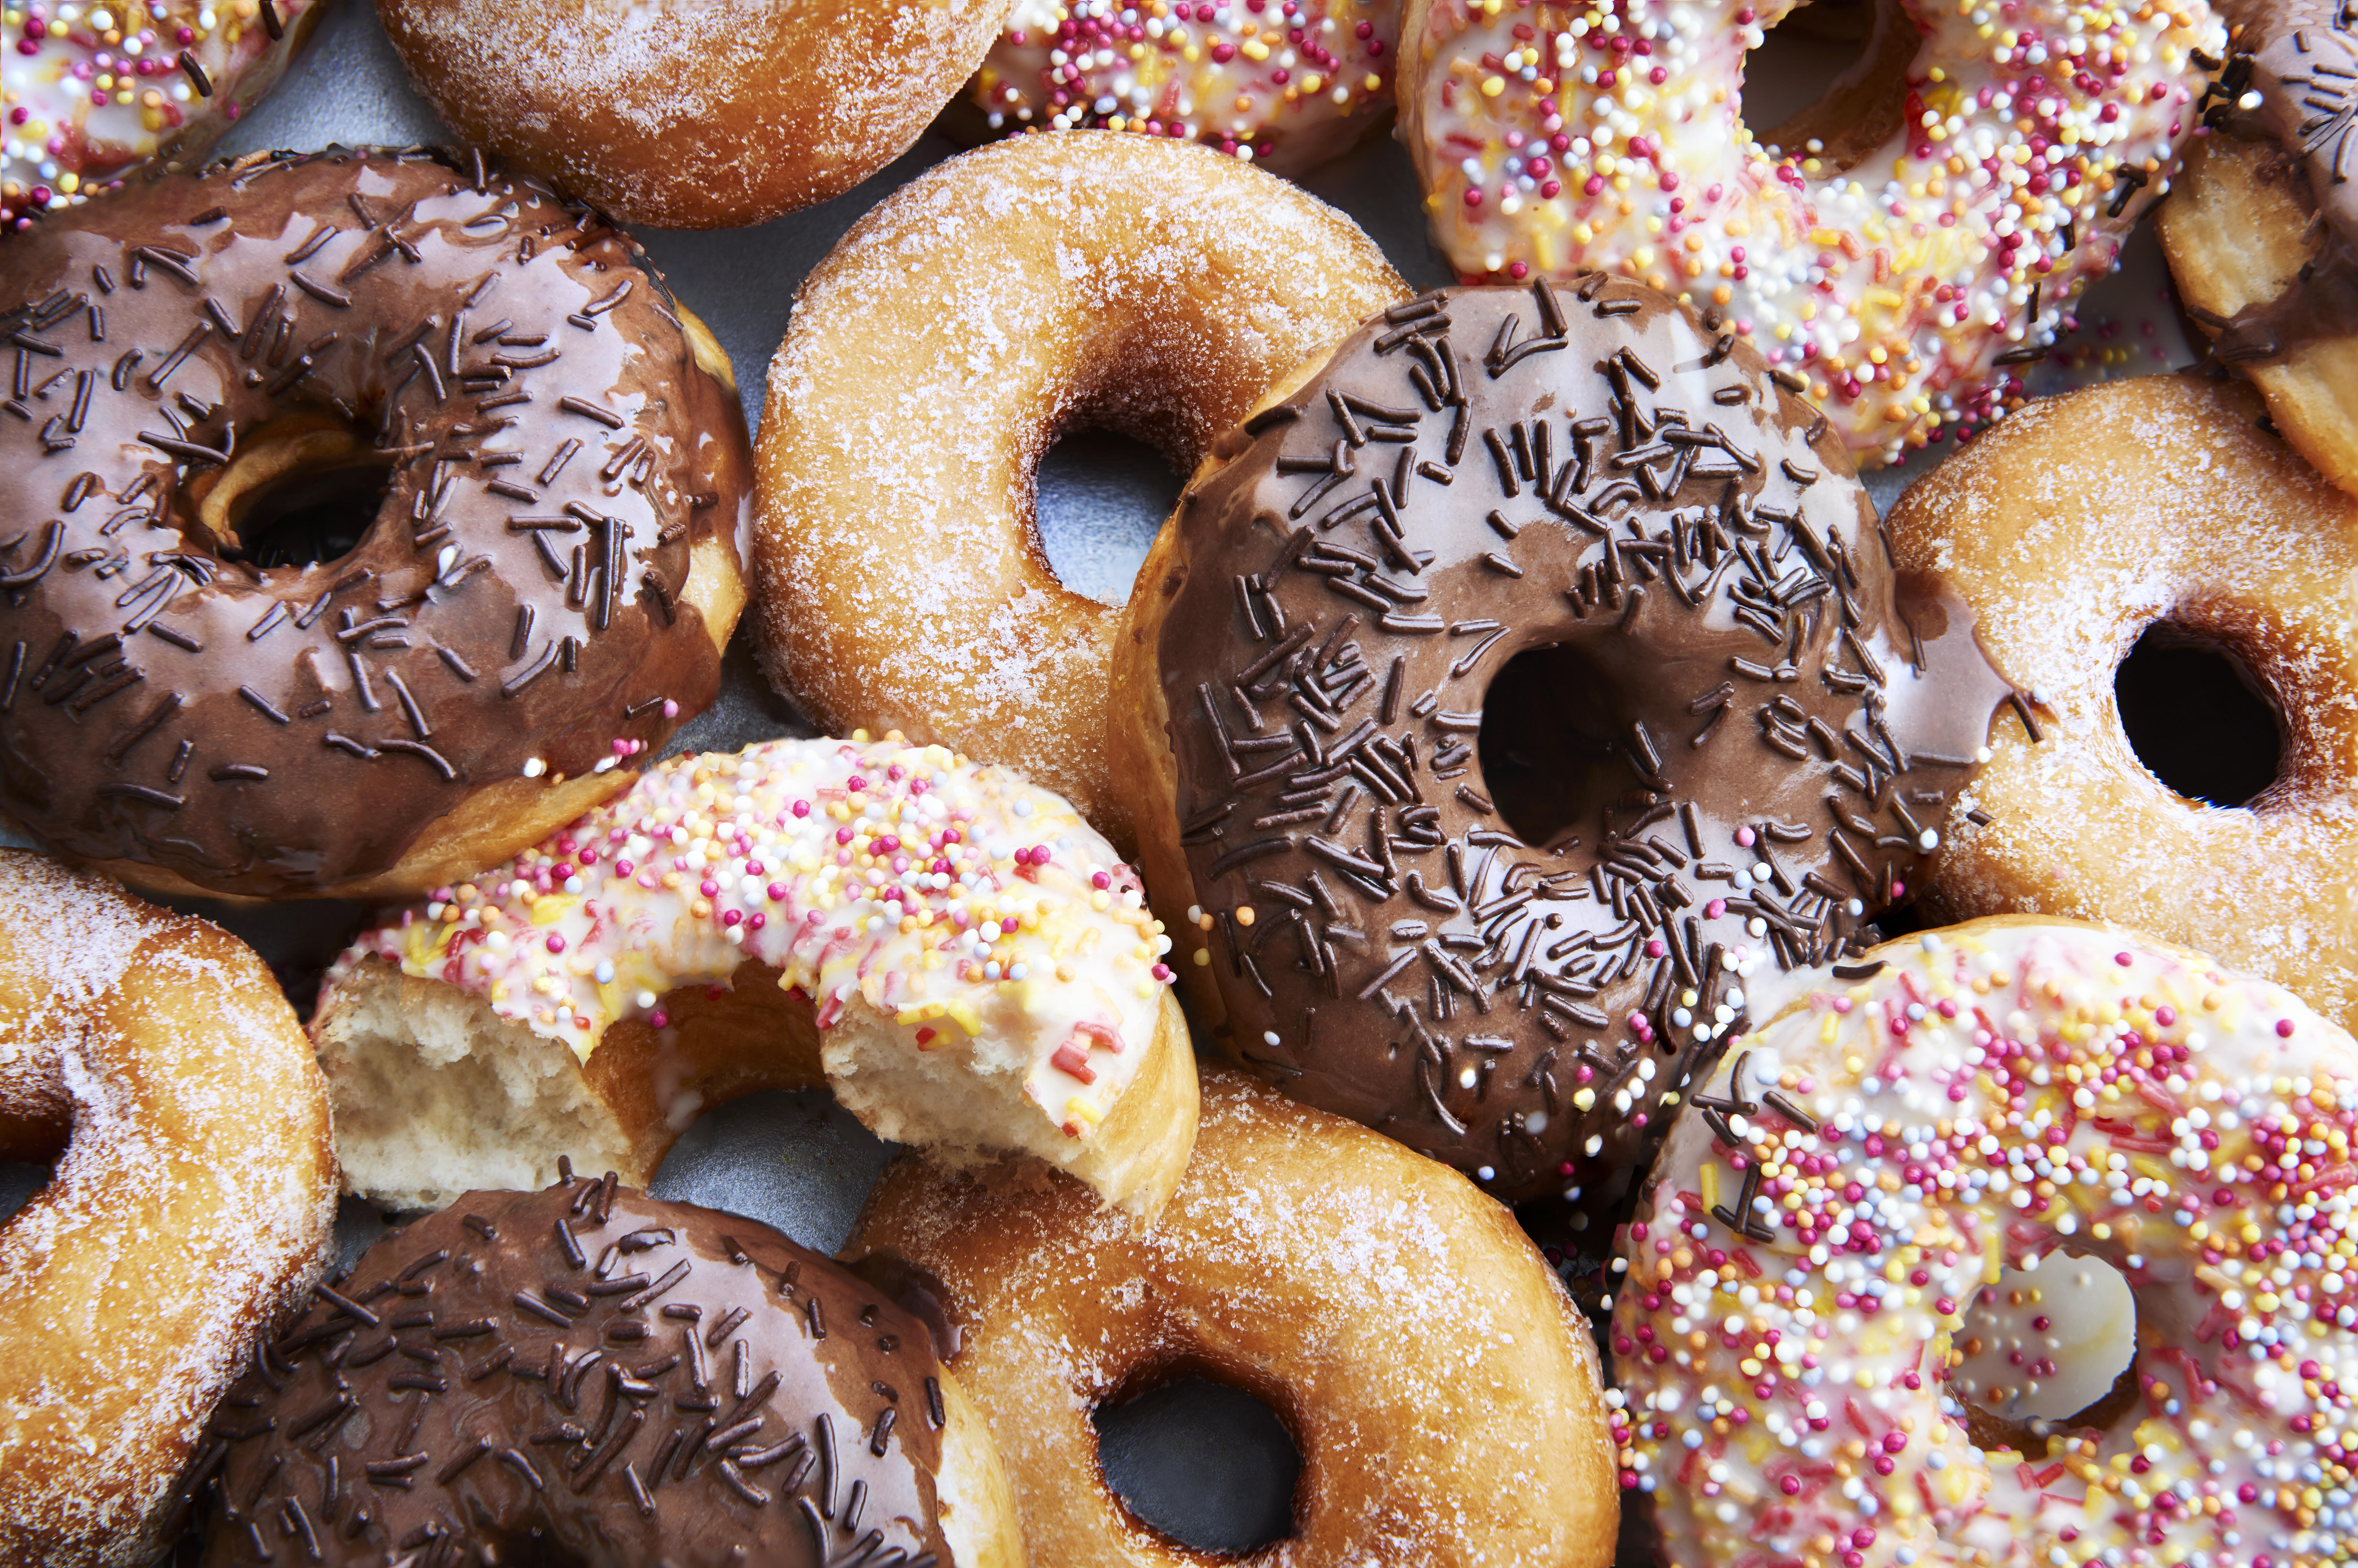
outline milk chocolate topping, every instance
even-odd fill
[[[571,1179],[538,1194],[480,1193],[384,1239],[259,1356],[215,1415],[189,1480],[211,1502],[208,1568],[286,1562],[380,1566],[414,1552],[416,1568],[496,1562],[565,1563],[578,1568],[715,1568],[748,1564],[922,1568],[952,1561],[935,1516],[943,1414],[934,1343],[925,1325],[845,1269],[754,1222],[613,1186]]]
[[[220,892],[296,895],[383,870],[472,789],[522,775],[578,774],[663,738],[718,689],[718,659],[694,606],[676,602],[697,540],[718,535],[732,552],[750,489],[746,438],[735,397],[693,363],[683,330],[636,247],[589,209],[471,156],[338,153],[254,156],[201,175],[141,178],[0,247],[0,806],[67,854],[157,864]],[[373,524],[348,554],[308,565],[257,565],[230,519],[202,515],[203,497],[274,437],[304,432],[389,477]]]
[[[1968,608],[1927,579],[1896,582],[1870,505],[1826,419],[1777,385],[1757,354],[1639,286],[1594,276],[1574,287],[1444,290],[1367,325],[1315,379],[1227,442],[1231,460],[1183,503],[1157,658],[1176,760],[1182,841],[1209,931],[1197,935],[1230,1022],[1223,1044],[1300,1100],[1365,1121],[1517,1198],[1567,1187],[1603,1196],[1641,1166],[1695,1067],[1720,1051],[1778,971],[1840,957],[1872,915],[1905,892],[2008,692],[1977,647]]]

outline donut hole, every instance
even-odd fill
[[[227,468],[200,474],[189,487],[198,528],[222,559],[260,570],[335,563],[356,550],[373,526],[390,494],[396,466],[355,432],[319,416],[300,415],[278,422],[249,437]]]
[[[2277,783],[2283,758],[2286,728],[2277,701],[2243,657],[2220,639],[2189,627],[2158,622],[2146,630],[2116,670],[2115,687],[2119,719],[2132,752],[2157,780],[2180,796],[2225,807],[2247,806]]]
[[[53,1173],[48,1164],[23,1163],[11,1161],[0,1161],[0,1227],[4,1227],[14,1215],[43,1189],[50,1182]]]
[[[1208,1378],[1202,1368],[1180,1363],[1134,1379],[1092,1413],[1104,1483],[1142,1525],[1198,1552],[1249,1553],[1292,1534],[1302,1455],[1281,1415],[1249,1390]]]
[[[1155,446],[1108,429],[1076,429],[1057,439],[1038,463],[1034,483],[1034,521],[1041,546],[1059,582],[1074,592],[1110,606],[1127,603],[1136,575],[1161,525],[1175,508],[1182,482],[1171,461]]]
[[[2120,1271],[2100,1258],[2050,1254],[2036,1271],[2006,1270],[1970,1303],[1951,1346],[1961,1357],[1949,1380],[1949,1391],[1968,1407],[1967,1430],[1985,1450],[2043,1451],[2043,1439],[2052,1432],[2109,1427],[2135,1398],[2137,1311],[2134,1292]]]
[[[1820,157],[1822,174],[1847,169],[1898,130],[1906,103],[1906,68],[1919,46],[1919,35],[1897,5],[1879,0],[1806,0],[1782,16],[1745,60],[1742,97],[1744,117],[1758,141],[1772,154]]]
[[[1485,695],[1476,744],[1485,787],[1510,830],[1526,844],[1545,848],[1585,823],[1600,820],[1606,809],[1638,783],[1617,738],[1628,729],[1615,709],[1619,680],[1578,644],[1551,644],[1522,651],[1498,668]]]

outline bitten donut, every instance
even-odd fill
[[[473,155],[255,155],[196,176],[145,177],[0,246],[0,330],[11,379],[0,436],[0,806],[52,849],[157,891],[282,897],[407,895],[499,860],[631,783],[640,756],[709,701],[742,596],[736,533],[750,502],[749,451],[725,357],[604,219]]]
[[[1293,176],[1347,150],[1393,100],[1392,68],[1399,19],[1398,0],[1157,0],[1117,9],[1112,0],[1019,0],[964,96],[990,133],[1099,127],[1198,141],[1275,172]]]
[[[1006,1480],[981,1419],[939,1359],[928,1325],[821,1254],[755,1221],[570,1175],[542,1193],[481,1192],[383,1239],[254,1358],[194,1468],[212,1501],[206,1568],[295,1562],[350,1567],[558,1561],[580,1568],[731,1568],[752,1563],[787,1568],[1021,1568],[1022,1558]]]
[[[1846,947],[1867,919],[1908,892],[2004,697],[1955,596],[1892,573],[1871,507],[1825,417],[1777,386],[1756,353],[1643,287],[1595,274],[1580,285],[1449,290],[1390,310],[1221,444],[1150,553],[1119,649],[1110,728],[1117,776],[1141,781],[1141,866],[1181,948],[1174,964],[1208,1039],[1300,1100],[1370,1124],[1517,1200],[1555,1191],[1608,1203],[1644,1164],[1690,1075],[1744,1024],[1747,993]]]
[[[2349,183],[2358,152],[2351,138],[2353,109],[2358,109],[2358,15],[2315,0],[2272,0],[2239,8],[2238,52],[2226,63],[2205,122],[2213,129],[2190,147],[2177,198],[2157,211],[2157,227],[2182,302],[2212,341],[2212,353],[2258,385],[2287,441],[2337,485],[2358,493],[2358,436],[2348,411],[2358,403],[2358,192]]]
[[[6,11],[7,70],[0,72],[0,235],[25,227],[44,211],[77,202],[149,162],[190,167],[274,85],[327,12],[330,0],[140,0],[124,7],[41,1]]]
[[[1009,0],[847,0],[819,7],[773,4],[712,5],[684,0],[617,5],[581,0],[524,7],[501,0],[377,0],[377,16],[419,91],[460,134],[550,176],[626,222],[681,228],[738,227],[766,221],[844,193],[905,151],[983,60]]]
[[[830,1087],[878,1134],[957,1162],[1008,1150],[1029,1152],[1076,1174],[1106,1200],[1150,1213],[1167,1198],[1188,1159],[1198,1100],[1192,1047],[1162,959],[1170,946],[1130,871],[1064,801],[1012,774],[892,737],[882,742],[783,741],[660,763],[637,787],[513,860],[364,932],[330,970],[313,1032],[330,1077],[348,1184],[396,1207],[430,1206],[471,1185],[529,1184],[567,1156],[604,1162],[643,1182],[700,1108],[759,1088]]]
[[[251,949],[214,926],[141,903],[114,886],[17,850],[0,850],[0,1160],[55,1162],[51,1181],[0,1227],[0,1559],[35,1568],[146,1568],[167,1545],[176,1512],[176,1482],[260,1332],[319,1277],[335,1213],[336,1173],[325,1087],[301,1031],[271,974]]]
[[[1297,362],[1321,355],[1406,290],[1371,242],[1347,219],[1294,188],[1204,147],[1103,131],[1031,135],[960,157],[903,188],[869,213],[804,284],[774,364],[760,432],[761,504],[754,546],[763,657],[770,676],[834,730],[893,729],[1014,766],[1068,797],[1119,846],[1130,840],[1129,791],[1117,788],[1104,761],[1107,671],[1119,611],[1064,589],[1045,558],[1032,519],[1038,458],[1067,430],[1110,427],[1154,445],[1184,473]]]
[[[2358,890],[2336,869],[2358,853],[2358,653],[2350,637],[2348,580],[2358,566],[2358,505],[2256,427],[2258,399],[2240,386],[2182,376],[2123,380],[2033,405],[1918,481],[1887,519],[1895,555],[1903,566],[1936,571],[1972,606],[1990,657],[2018,687],[2037,694],[2033,732],[2007,720],[1992,734],[1993,761],[1952,811],[1928,892],[1936,906],[1956,917],[2014,912],[2129,922],[2288,987],[2346,1027],[2358,1019]],[[2123,726],[2115,680],[2123,661],[2148,633],[2219,652],[2239,667],[2273,713],[2281,741],[2275,783],[2244,805],[2215,805],[2178,795],[2141,762]]]
[[[1587,1325],[1509,1214],[1448,1171],[1340,1119],[1289,1104],[1229,1071],[1207,1076],[1199,1152],[1169,1209],[1149,1228],[1102,1215],[1071,1184],[1005,1194],[905,1162],[887,1169],[845,1253],[860,1271],[925,1281],[959,1336],[950,1364],[981,1411],[1006,1463],[1033,1563],[1170,1568],[1204,1560],[1141,1525],[1108,1489],[1098,1467],[1093,1411],[1190,1372],[1248,1390],[1276,1410],[1303,1456],[1292,1530],[1266,1560],[1313,1568],[1412,1563],[1439,1568],[1602,1568],[1612,1561],[1618,1510],[1595,1353]]]
[[[2302,1568],[2348,1561],[2358,1534],[2352,1488],[2358,1430],[2343,1391],[2358,1382],[2351,1148],[2358,1125],[2358,1044],[2286,991],[2188,951],[2079,924],[1993,919],[1891,944],[1828,976],[1743,1040],[1682,1114],[1656,1167],[1650,1201],[1623,1235],[1613,1337],[1625,1485],[1648,1500],[1665,1561],[1685,1563],[1798,1563],[2068,1568],[2137,1561]],[[2006,1270],[2060,1274],[2075,1256],[2119,1270],[2136,1302],[2133,1386],[2124,1407],[2071,1422],[2026,1452],[1977,1447],[1949,1390],[1967,1305]]]
[[[1823,406],[1861,465],[1887,462],[1954,427],[1990,416],[2011,366],[2037,358],[2082,287],[2113,269],[2126,233],[2175,173],[2180,146],[2196,126],[2197,50],[2221,51],[2225,34],[2202,0],[2110,0],[2097,6],[2026,0],[2004,9],[1887,0],[1867,64],[1763,146],[1741,119],[1745,58],[1792,6],[1740,0],[1703,5],[1648,0],[1598,9],[1561,0],[1506,6],[1472,0],[1410,0],[1401,24],[1401,114],[1438,243],[1466,278],[1567,277],[1595,267],[1641,279],[1726,322],[1796,388]]]

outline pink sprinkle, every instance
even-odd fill
[[[720,891],[717,882],[708,879],[699,883],[699,891],[705,898],[716,897]]]
[[[723,913],[720,918],[720,922],[724,928],[733,927],[741,923],[743,917],[740,911],[730,910]]]
[[[1735,840],[1739,847],[1751,848],[1757,843],[1757,837],[1753,829],[1747,826],[1738,827],[1735,835]]]
[[[2124,967],[2129,967],[2133,962],[2132,955],[2125,951],[2115,953],[2115,964]]]
[[[1104,891],[1111,886],[1111,879],[1107,871],[1099,871],[1093,874],[1091,880],[1092,888]]]
[[[851,827],[846,827],[838,829],[835,837],[835,840],[838,846],[847,845],[851,842],[853,835]]]
[[[666,1012],[659,1009],[649,1014],[649,1024],[657,1031],[668,1026],[669,1020]]]
[[[2281,1019],[2275,1025],[2277,1034],[2281,1038],[2290,1038],[2296,1031],[2293,1021],[2289,1019]]]
[[[766,925],[766,914],[760,912],[754,912],[747,917],[746,925],[750,931],[760,931]]]
[[[553,954],[562,954],[566,949],[566,943],[561,935],[552,933],[546,937],[546,945],[547,951]]]
[[[676,718],[679,712],[679,707],[676,700],[666,699],[662,706],[662,714],[666,719]]]
[[[797,800],[793,803],[791,809],[794,816],[798,818],[806,817],[809,815],[811,807],[807,801]]]
[[[787,896],[789,890],[785,883],[773,881],[769,884],[765,891],[769,899],[773,902],[783,902]]]

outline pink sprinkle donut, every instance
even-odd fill
[[[993,135],[1033,129],[1107,128],[1197,140],[1282,174],[1297,174],[1347,149],[1391,99],[1400,0],[1150,0],[1117,6],[1114,0],[1019,0],[966,96]]]
[[[122,0],[80,5],[38,2],[5,9],[5,69],[0,70],[0,233],[23,227],[46,208],[71,204],[150,159],[194,164],[275,83],[325,14],[328,0]]]
[[[2352,1145],[2358,1133],[2358,1043],[2277,986],[2229,973],[2209,957],[2099,926],[2004,916],[1887,945],[1833,972],[1730,1050],[1672,1128],[1644,1207],[1621,1238],[1613,1335],[1624,1489],[1648,1500],[1666,1561],[1688,1566],[1815,1563],[1823,1568],[2102,1568],[2121,1563],[2300,1568],[2350,1561],[2358,1541],[2352,1485],[2358,1444],[2358,1213],[2353,1213]],[[2008,1445],[1968,1430],[1965,1315],[1977,1298],[2066,1287],[2075,1257],[2117,1269],[2135,1301],[2135,1357],[2117,1394]]]
[[[2070,299],[2114,266],[2124,237],[2176,172],[2180,146],[2195,126],[2196,52],[2221,50],[2224,33],[2202,0],[2010,0],[1943,5],[1909,0],[1883,26],[1897,46],[1878,49],[1830,101],[1778,131],[1792,146],[1758,142],[1741,117],[1745,57],[1792,7],[1784,0],[1681,1],[1410,0],[1402,23],[1401,119],[1438,243],[1469,281],[1615,271],[1671,293],[1754,341],[1789,386],[1823,406],[1864,468],[1987,416],[2013,366],[2039,357]],[[1909,59],[1903,20],[1922,37]]]

